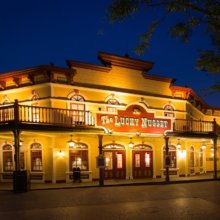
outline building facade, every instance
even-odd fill
[[[73,180],[72,169],[79,167],[81,171],[82,181],[100,180],[100,175],[105,179],[130,179],[165,178],[195,175],[212,172],[216,178],[219,165],[218,140],[219,135],[220,109],[207,105],[192,89],[174,85],[174,79],[167,77],[162,77],[148,72],[153,67],[153,63],[101,52],[97,55],[103,65],[95,65],[69,60],[67,61],[68,67],[64,68],[47,65],[0,74],[0,175],[0,182],[13,182],[13,171],[28,170],[31,182],[69,182]],[[105,168],[99,164],[99,158],[104,164]]]

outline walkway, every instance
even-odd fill
[[[92,182],[72,183],[73,182],[67,183],[31,183],[30,186],[30,190],[36,190],[55,189],[64,189],[75,188],[92,187],[96,187],[100,186],[98,181],[94,181]],[[123,180],[105,180],[104,182],[104,186],[115,186],[136,185],[150,185],[165,184],[165,179],[163,178],[159,178],[155,179],[143,179]],[[170,183],[176,183],[193,182],[208,181],[212,181],[213,179],[213,174],[203,174],[199,175],[187,177],[170,178]],[[13,183],[0,183],[0,190],[13,190]]]

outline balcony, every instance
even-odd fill
[[[95,126],[95,120],[91,112],[87,111],[77,110],[64,109],[44,107],[35,106],[21,105],[15,100],[15,103],[0,107],[0,125],[11,127],[16,125],[18,126],[35,127],[58,127],[69,128],[82,127],[80,128],[86,127],[86,128]]]
[[[213,121],[207,121],[195,120],[179,119],[175,119],[174,123],[173,124],[173,133],[175,133],[178,135],[182,134],[207,135],[220,135],[220,128],[218,124],[217,124],[215,120]]]
[[[75,110],[55,108],[44,107],[23,105],[18,104],[17,99],[13,104],[9,104],[6,106],[0,106],[0,125],[2,128],[2,130],[11,130],[15,128],[38,130],[70,130],[74,128],[80,128],[78,129],[86,128],[90,128],[94,130],[103,130],[99,128],[95,128],[95,118],[93,114],[89,111]],[[173,123],[173,130],[167,133],[169,135],[184,136],[199,136],[204,135],[211,136],[220,136],[220,128],[216,121],[187,120],[185,119],[175,119]]]

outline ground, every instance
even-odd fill
[[[205,219],[207,220],[220,219],[220,181],[209,181],[205,182],[189,183],[150,185],[128,186],[94,187],[65,189],[33,190],[26,193],[21,193],[15,194],[11,191],[0,191],[0,219],[8,220],[9,219],[18,220],[33,219],[41,220],[45,219],[64,220],[68,219],[93,220],[93,219],[104,220],[113,219],[111,220],[126,219],[138,220],[145,219],[162,219],[191,219]]]

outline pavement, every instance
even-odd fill
[[[28,191],[35,190],[40,190],[59,189],[63,189],[93,187],[98,187],[100,186],[98,181],[94,181],[90,182],[85,182],[77,183],[79,182],[72,183],[74,182],[66,183],[30,183]],[[104,182],[104,186],[114,186],[145,185],[159,185],[164,184],[166,183],[164,178],[154,178],[150,179],[139,179],[125,180],[127,179],[119,180],[105,180]],[[193,176],[185,177],[172,177],[171,176],[169,184],[180,183],[195,182],[212,181],[214,180],[213,175],[214,174],[202,174]],[[0,183],[0,190],[6,191],[10,191],[13,190],[13,183]]]
[[[220,200],[220,181],[201,181],[197,181],[174,184],[140,185],[132,185],[122,186],[114,185],[114,187],[82,187],[66,189],[61,188],[57,189],[43,190],[32,190],[27,193],[12,193],[9,191],[0,191],[0,220],[71,220],[75,219],[86,220],[156,220],[160,219],[163,220],[219,220]]]

